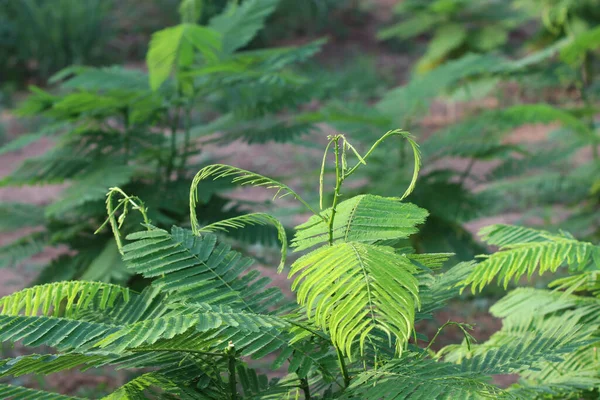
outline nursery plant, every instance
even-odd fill
[[[29,158],[0,182],[2,186],[39,185],[53,183],[69,183],[68,187],[57,200],[44,207],[23,203],[0,203],[0,231],[27,227],[43,227],[0,249],[0,266],[13,265],[41,252],[48,246],[66,246],[70,251],[51,262],[42,272],[37,283],[76,278],[121,283],[131,279],[131,273],[120,260],[118,250],[108,231],[92,239],[92,233],[104,218],[104,194],[109,187],[118,186],[143,198],[149,208],[149,216],[157,227],[188,224],[186,209],[188,185],[194,171],[210,162],[200,146],[207,141],[227,144],[239,139],[252,143],[291,140],[314,129],[326,116],[301,119],[300,107],[315,99],[326,99],[344,81],[326,76],[309,79],[292,67],[308,59],[319,50],[323,42],[317,41],[302,46],[243,51],[278,5],[278,0],[248,0],[237,6],[234,1],[223,13],[212,18],[206,26],[196,25],[201,9],[198,2],[184,1],[180,7],[183,23],[154,33],[147,56],[148,73],[116,66],[103,68],[71,67],[52,77],[56,87],[50,90],[33,87],[30,95],[18,110],[20,115],[39,118],[43,127],[37,132],[21,136],[0,149],[0,153],[18,150],[42,137],[50,137],[56,145],[42,156]],[[231,185],[221,182],[202,182],[197,202],[198,214],[204,223],[243,214],[239,206],[222,195]],[[243,235],[248,241],[269,244],[277,240],[269,231],[257,226],[254,231]],[[121,229],[127,232],[135,227],[125,222]]]
[[[551,317],[509,315],[501,331],[489,342],[474,348],[464,324],[449,322],[438,330],[452,326],[465,332],[467,344],[434,354],[430,349],[438,334],[429,339],[415,332],[415,322],[427,318],[458,292],[461,285],[483,281],[494,274],[481,266],[498,255],[479,264],[461,263],[441,274],[438,269],[449,254],[416,254],[409,248],[397,249],[389,246],[415,233],[427,216],[427,211],[402,199],[414,189],[420,164],[419,148],[408,133],[398,130],[387,132],[362,155],[343,135],[332,135],[325,151],[319,186],[320,205],[311,205],[289,186],[276,180],[228,165],[218,164],[202,167],[191,182],[189,205],[192,230],[174,227],[169,231],[153,226],[148,209],[141,200],[113,187],[107,197],[108,224],[112,225],[118,249],[129,269],[152,281],[142,292],[106,283],[85,281],[57,282],[29,288],[0,299],[0,338],[8,343],[20,341],[31,348],[46,345],[56,349],[52,354],[34,354],[0,361],[0,375],[8,377],[50,373],[73,368],[85,369],[108,365],[141,371],[139,375],[105,398],[276,399],[294,398],[395,399],[526,398],[581,390],[583,380],[561,380],[537,385],[521,384],[504,390],[490,383],[490,375],[513,373],[528,376],[545,366],[558,365],[593,343],[597,327],[567,312]],[[302,255],[288,266],[285,231],[274,217],[260,213],[231,218],[205,225],[199,222],[196,206],[203,182],[213,179],[274,190],[275,198],[290,197],[302,204],[313,215],[296,228],[291,247]],[[396,138],[406,140],[414,155],[414,176],[402,197],[384,197],[368,194],[347,198],[344,183],[369,161],[379,146]],[[297,302],[289,301],[269,280],[251,267],[253,261],[221,242],[213,232],[243,228],[255,224],[275,224],[282,244],[279,271],[288,273]],[[65,399],[70,397],[2,383],[0,393],[3,397]],[[142,225],[123,239],[119,226],[134,217],[132,212],[139,212]],[[263,358],[278,376],[263,374],[254,367]],[[598,256],[598,248],[588,248],[586,260]],[[584,254],[568,250],[581,262]],[[565,256],[552,251],[547,259]]]

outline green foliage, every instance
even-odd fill
[[[388,40],[394,38],[404,40],[416,38],[422,35],[428,35],[430,39],[427,50],[417,64],[416,68],[417,72],[426,72],[435,68],[447,60],[459,58],[469,52],[484,53],[506,45],[508,41],[510,33],[514,31],[522,24],[527,21],[527,15],[512,8],[510,2],[505,1],[439,0],[416,1],[410,0],[401,2],[394,8],[394,13],[401,17],[402,21],[380,30],[378,34],[378,40]]]
[[[59,70],[72,64],[92,64],[106,61],[106,46],[111,38],[111,29],[108,16],[113,6],[113,1],[92,0],[88,1],[66,0],[26,0],[17,2],[11,1],[0,1],[0,57],[4,60],[0,69],[0,74],[4,79],[23,81],[31,76],[46,79]]]
[[[371,111],[354,111],[363,117],[358,123],[366,130],[397,123],[412,129],[430,112],[435,101],[444,101],[451,110],[457,108],[460,119],[445,124],[420,142],[424,163],[430,166],[409,201],[429,210],[430,216],[419,234],[411,238],[412,245],[421,251],[453,252],[464,261],[485,250],[474,241],[464,224],[477,218],[528,209],[527,216],[546,217],[549,206],[567,207],[568,218],[564,223],[580,238],[596,238],[599,225],[592,209],[598,205],[597,193],[592,192],[598,171],[598,124],[594,121],[599,93],[596,75],[598,70],[597,20],[591,6],[596,0],[580,2],[522,1],[509,2],[445,1],[403,2],[396,7],[405,20],[385,31],[385,35],[415,38],[434,32],[422,66],[428,65],[426,73],[416,74],[405,84],[386,92]],[[480,30],[497,28],[496,21],[500,24],[522,21],[505,31],[514,30],[524,20],[541,17],[546,30],[552,20],[561,27],[549,41],[539,42],[524,56],[519,53],[509,54],[500,47],[480,48],[470,47],[476,38],[484,38]],[[412,170],[405,150],[390,149],[366,167],[367,189],[398,197],[398,187],[405,185]],[[516,129],[525,128],[530,124],[544,124],[560,128],[543,140],[531,144],[509,136]],[[479,99],[496,97],[498,106],[491,110],[475,105]],[[401,172],[379,179],[391,164],[401,166]],[[489,174],[478,173],[491,162],[498,165]],[[545,99],[542,93],[558,93],[558,99]],[[464,165],[447,161],[450,157],[463,159]],[[573,89],[582,102],[573,104]],[[592,158],[579,156],[591,149]]]
[[[95,240],[90,240],[90,234],[105,220],[104,197],[109,188],[121,187],[124,193],[112,192],[108,201],[114,203],[110,218],[123,220],[128,209],[137,207],[131,199],[117,197],[129,192],[139,194],[149,211],[144,221],[160,228],[189,224],[187,211],[188,183],[194,170],[203,165],[194,164],[207,138],[227,144],[239,138],[249,142],[289,141],[316,128],[329,117],[315,111],[316,117],[299,110],[315,98],[326,102],[338,84],[351,88],[343,81],[322,85],[321,78],[310,79],[299,72],[298,64],[305,62],[319,51],[324,42],[320,40],[302,46],[249,50],[243,49],[263,27],[278,1],[244,1],[238,7],[232,3],[223,13],[212,17],[206,27],[188,21],[156,32],[151,40],[147,56],[148,74],[118,66],[99,68],[73,66],[58,73],[50,80],[55,86],[47,90],[32,87],[32,93],[16,111],[23,117],[42,117],[49,123],[39,131],[21,137],[0,148],[0,153],[16,151],[43,137],[51,137],[57,145],[45,154],[27,159],[0,183],[4,187],[66,182],[69,186],[58,200],[43,208],[22,204],[0,205],[0,214],[7,214],[0,224],[1,231],[25,226],[44,227],[43,233],[37,232],[0,248],[0,264],[4,266],[18,263],[50,246],[66,245],[72,252],[58,264],[51,262],[48,272],[42,272],[37,283],[52,281],[55,273],[62,279],[82,279],[134,284],[138,279],[119,260],[109,232],[99,231]],[[237,237],[251,243],[275,244],[276,240],[285,241],[282,225],[276,223],[277,232],[265,223],[270,218],[257,216],[241,217],[246,212],[222,194],[232,186],[228,183],[204,181],[198,188],[192,216],[200,215],[206,224],[228,218],[228,226],[251,223],[255,225],[251,234],[241,234]],[[120,227],[124,235],[135,230],[135,223],[130,219]],[[227,226],[220,223],[209,228],[221,230]]]
[[[554,290],[523,288],[515,289],[493,306],[490,310],[494,316],[503,318],[503,328],[482,345],[475,346],[469,353],[462,348],[448,348],[441,351],[455,360],[475,356],[479,353],[489,352],[491,348],[503,349],[514,345],[517,337],[521,340],[524,331],[528,332],[527,346],[513,352],[511,356],[523,360],[530,356],[532,350],[545,353],[546,361],[538,364],[536,368],[522,373],[518,386],[511,390],[515,395],[525,398],[539,398],[544,394],[549,398],[580,398],[595,395],[600,385],[600,376],[598,372],[598,361],[595,354],[598,343],[597,331],[600,326],[600,302],[597,277],[600,270],[600,248],[589,243],[577,241],[568,233],[554,234],[544,231],[514,226],[495,225],[483,230],[484,239],[489,243],[499,246],[501,250],[479,263],[460,285],[470,285],[479,290],[497,276],[500,281],[503,277],[505,284],[512,276],[516,280],[525,275],[529,276],[539,267],[540,274],[548,269],[555,271],[557,267],[568,266],[568,273],[564,277],[556,279],[549,284]],[[570,335],[579,336],[579,348],[557,362],[552,361],[554,354],[548,351],[551,341]],[[549,329],[553,331],[553,340],[536,332]],[[558,353],[564,351],[557,347]]]
[[[515,291],[493,307],[494,314],[504,319],[503,328],[483,344],[473,345],[464,325],[450,322],[441,326],[456,325],[466,334],[467,345],[451,345],[434,354],[430,349],[438,334],[422,349],[416,340],[415,321],[430,317],[432,312],[459,293],[459,289],[482,264],[462,263],[444,272],[436,272],[451,254],[414,254],[412,249],[397,250],[387,245],[415,233],[428,212],[399,199],[365,195],[339,202],[345,191],[343,183],[350,175],[370,162],[375,146],[362,156],[342,135],[331,136],[324,158],[325,172],[330,154],[334,156],[335,182],[331,198],[321,189],[321,197],[331,199],[331,207],[314,213],[307,223],[300,225],[293,241],[296,251],[317,247],[294,261],[289,270],[297,305],[290,301],[252,266],[253,261],[219,240],[211,231],[242,228],[255,223],[277,223],[273,217],[258,213],[202,226],[194,213],[192,231],[174,226],[169,232],[146,221],[151,212],[139,199],[113,188],[107,203],[110,224],[128,270],[146,278],[149,283],[141,292],[108,283],[81,281],[59,282],[32,287],[0,299],[0,340],[9,343],[20,342],[29,347],[51,346],[52,354],[34,354],[0,360],[0,378],[109,366],[144,370],[105,398],[110,399],[192,398],[196,399],[365,398],[429,399],[434,398],[531,398],[555,395],[575,395],[600,385],[596,370],[587,365],[599,323],[597,299],[538,290],[532,294]],[[291,187],[257,174],[223,164],[202,168],[191,185],[190,210],[195,210],[200,185],[207,178],[231,178],[239,184],[276,188],[277,196],[290,194],[313,210]],[[490,242],[506,246],[529,245],[552,235],[528,229],[492,228],[488,234]],[[115,216],[116,207],[140,212],[145,222],[121,244],[121,231],[128,221]],[[10,385],[0,385],[2,397],[63,399],[67,397]],[[519,374],[522,381],[504,390],[490,383],[491,374]],[[286,376],[272,380],[257,371],[268,360],[271,369]],[[515,258],[515,269],[521,269],[522,259]],[[117,193],[124,199],[115,205]],[[415,170],[420,166],[415,151]],[[282,229],[282,243],[288,243]]]

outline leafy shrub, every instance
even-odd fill
[[[556,234],[545,231],[506,225],[493,225],[480,232],[487,243],[500,247],[500,251],[487,257],[473,269],[463,284],[470,285],[474,291],[480,290],[495,279],[506,287],[510,280],[517,282],[524,276],[530,277],[537,271],[540,275],[547,271],[555,272],[565,265],[569,266],[565,276],[553,280],[548,286],[553,289],[521,288],[514,290],[491,308],[492,314],[503,319],[504,327],[524,319],[533,321],[530,329],[561,324],[582,324],[594,332],[588,343],[559,362],[540,364],[538,369],[521,375],[520,388],[516,389],[517,394],[526,398],[533,398],[549,388],[553,398],[596,398],[600,387],[600,365],[596,355],[598,344],[598,329],[600,325],[600,296],[598,276],[600,269],[600,247],[589,242],[578,241],[571,234],[564,232]],[[468,352],[464,352],[464,348],[447,349],[447,357],[460,358],[476,354],[484,349],[476,345]],[[507,338],[497,334],[487,342],[501,346]]]
[[[538,215],[545,217],[546,205],[568,205],[570,217],[565,227],[583,237],[598,233],[597,206],[597,192],[589,194],[597,181],[598,161],[597,124],[594,120],[600,87],[593,76],[597,69],[598,31],[597,27],[550,42],[547,46],[516,60],[495,53],[471,54],[445,62],[428,73],[415,76],[406,84],[391,90],[367,114],[358,106],[354,112],[360,112],[366,126],[401,125],[413,129],[428,112],[434,99],[439,98],[459,106],[464,102],[474,103],[486,97],[497,96],[497,109],[465,108],[464,117],[436,131],[420,143],[425,164],[430,166],[410,200],[430,211],[430,217],[421,234],[413,237],[413,245],[423,251],[452,251],[465,260],[483,251],[463,226],[465,222],[484,216],[492,216],[502,212],[528,210],[528,216]],[[389,149],[388,153],[373,161],[368,169],[369,189],[392,196],[410,176],[411,170],[405,166],[406,150]],[[535,123],[560,125],[560,129],[545,140],[531,144],[508,142],[507,137],[514,129]],[[400,171],[384,180],[376,179],[390,164],[402,166]],[[464,159],[464,167],[449,166],[439,162],[450,157]],[[496,163],[487,174],[477,174],[478,167],[491,161]],[[590,149],[592,153],[592,160],[574,156]],[[512,94],[508,84],[518,87],[516,94]],[[581,104],[574,103],[574,92]],[[545,99],[548,92],[553,98]]]
[[[479,276],[483,264],[461,263],[444,273],[436,272],[448,254],[415,254],[408,248],[398,250],[389,246],[416,232],[428,211],[399,199],[366,194],[344,200],[343,182],[368,161],[378,145],[395,136],[406,139],[414,151],[416,177],[419,165],[419,149],[405,131],[389,131],[362,156],[342,135],[332,136],[325,152],[321,188],[327,180],[327,155],[333,153],[335,174],[331,208],[313,207],[288,186],[270,178],[227,165],[208,165],[195,174],[190,193],[191,230],[174,227],[169,231],[152,226],[138,200],[125,195],[123,214],[129,205],[143,214],[146,229],[128,235],[128,243],[119,247],[128,268],[153,280],[142,292],[100,282],[61,282],[32,287],[0,299],[0,337],[7,342],[21,341],[28,346],[50,345],[57,354],[36,354],[0,361],[0,375],[19,376],[32,373],[45,374],[73,368],[92,368],[108,364],[121,368],[151,368],[109,395],[109,399],[144,398],[261,399],[300,398],[424,398],[523,398],[570,393],[599,384],[597,375],[535,384],[535,377],[541,367],[564,366],[596,340],[597,324],[584,319],[581,313],[568,311],[549,316],[509,314],[502,329],[488,342],[473,347],[463,324],[447,323],[439,329],[455,324],[466,333],[467,344],[443,349],[437,356],[429,350],[437,334],[424,349],[412,341],[414,322],[425,318],[458,293],[457,285],[474,281],[469,276]],[[276,219],[264,214],[251,214],[202,226],[194,216],[202,180],[227,178],[236,183],[275,189],[275,197],[291,196],[315,214],[297,228],[292,244],[296,251],[312,249],[293,263],[288,271],[298,304],[286,302],[279,289],[267,286],[270,280],[249,269],[253,262],[224,244],[210,232],[269,222],[277,225],[283,246],[280,271],[286,267],[286,234]],[[488,382],[491,374],[519,373],[529,380],[504,391]],[[0,387],[3,396],[66,398],[4,383]],[[270,379],[253,368],[253,362],[273,354],[272,369],[288,371],[281,379]],[[496,243],[512,243],[509,238],[525,239],[529,247],[533,234],[498,233]],[[108,203],[109,220],[120,243],[119,218]],[[404,194],[414,189],[414,179]],[[572,257],[553,253],[551,257]],[[583,261],[580,251],[576,260]]]
[[[83,67],[69,68],[53,77],[58,91],[47,91],[33,87],[32,93],[19,109],[21,115],[46,117],[47,124],[38,132],[22,136],[2,148],[0,152],[17,150],[42,137],[49,136],[56,140],[56,147],[40,157],[28,159],[0,183],[4,186],[35,185],[64,182],[71,184],[57,201],[45,207],[14,203],[0,205],[0,230],[43,225],[45,230],[32,233],[0,249],[0,266],[13,265],[42,251],[47,246],[66,245],[72,252],[52,261],[39,277],[38,282],[78,278],[114,282],[127,282],[131,274],[119,259],[117,248],[107,231],[91,240],[90,234],[104,217],[104,194],[109,187],[118,186],[143,198],[149,210],[150,217],[158,227],[187,224],[187,187],[192,171],[204,164],[195,157],[201,153],[200,140],[227,143],[240,139],[253,143],[291,140],[314,129],[326,116],[315,112],[297,113],[300,107],[316,98],[326,99],[338,83],[308,79],[291,67],[306,60],[321,48],[321,40],[303,46],[241,51],[263,26],[265,20],[276,7],[278,0],[253,0],[227,9],[225,13],[212,18],[207,27],[187,22],[157,32],[153,37],[147,57],[149,74],[120,67],[95,68]],[[231,186],[223,183],[204,182],[198,200],[198,214],[207,222],[244,213],[220,194]],[[275,239],[257,227],[253,234],[244,237],[269,243]],[[183,13],[184,21],[194,20],[193,16]],[[126,232],[134,227],[126,223],[122,229]]]

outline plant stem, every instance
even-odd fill
[[[333,233],[334,221],[337,210],[336,209],[339,199],[340,195],[340,191],[343,180],[340,171],[339,146],[339,140],[340,136],[334,138],[335,165],[336,175],[336,184],[334,192],[334,196],[331,209],[331,215],[329,219],[329,244],[333,246]]]
[[[471,340],[472,338],[468,333],[463,326],[463,324],[451,321],[448,321],[439,328],[434,336],[427,346],[424,350],[425,354],[428,351],[435,341],[444,328],[451,325],[457,326],[463,333],[465,337],[467,344],[468,350],[472,349],[471,348]]]
[[[127,164],[129,157],[130,148],[129,125],[129,109],[130,108],[126,107],[123,112],[124,126],[123,138],[124,156],[124,164]]]
[[[188,156],[190,152],[189,145],[190,147],[190,135],[191,113],[191,106],[189,103],[185,110],[184,131],[184,138],[183,151],[181,156],[181,160],[178,173],[178,176],[180,176],[184,173],[187,161]]]
[[[300,378],[300,387],[303,391],[305,400],[310,400],[311,398],[310,389],[307,378]]]
[[[336,182],[331,210],[331,215],[329,219],[329,246],[333,245],[333,229],[336,212],[336,208],[339,200],[341,187],[344,178],[341,173],[340,166],[339,141],[341,137],[339,135],[333,138],[335,160]],[[344,382],[345,388],[350,384],[350,379],[343,355],[340,349],[333,344],[336,350]]]
[[[226,353],[228,357],[229,384],[230,392],[231,396],[231,400],[237,400],[238,398],[237,392],[236,371],[236,356],[235,347],[230,340],[227,350],[226,348]]]
[[[166,170],[166,182],[169,182],[173,171],[174,164],[176,157],[177,153],[176,142],[176,132],[179,125],[180,111],[180,107],[177,107],[175,114],[173,123],[171,127],[171,139],[170,154]]]
[[[594,76],[593,72],[593,65],[591,55],[589,52],[586,52],[582,66],[581,70],[582,84],[580,91],[581,97],[586,107],[593,107],[588,96],[587,92],[588,88],[592,86]],[[592,150],[592,154],[594,161],[598,161],[599,158],[598,145],[596,136],[595,135],[591,144]],[[590,115],[589,119],[588,124],[593,135],[595,126],[594,121],[594,117]]]
[[[197,354],[214,357],[223,357],[228,356],[222,353],[206,352],[198,350],[181,348],[168,348],[164,349],[156,348],[149,349],[139,348],[136,349],[130,349],[127,351],[136,352],[179,352],[186,353]]]
[[[471,158],[465,170],[461,175],[459,183],[460,183],[461,187],[470,174],[473,167],[476,161],[476,159],[475,158]]]
[[[350,383],[350,379],[347,367],[345,363],[343,354],[342,354],[341,350],[333,345],[336,349],[338,359],[344,382],[344,387],[348,387]]]

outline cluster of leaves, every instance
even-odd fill
[[[428,46],[425,53],[416,65],[416,71],[422,73],[434,69],[446,61],[459,58],[470,52],[484,53],[507,45],[510,34],[522,25],[529,17],[525,14],[514,9],[509,1],[447,0],[409,0],[400,2],[394,7],[394,13],[401,17],[402,21],[382,29],[377,35],[380,40],[398,39],[403,40],[413,39],[425,35],[430,35]]]
[[[147,38],[154,32],[167,25],[173,25],[177,23],[181,13],[193,8],[198,10],[194,23],[206,24],[214,17],[224,12],[228,6],[230,0],[149,0],[141,4],[135,1],[93,0],[89,1],[67,0],[27,0],[21,1],[1,0],[0,5],[0,57],[4,60],[0,68],[3,84],[21,85],[32,80],[43,83],[56,72],[70,65],[105,65],[111,62],[124,62],[127,57],[142,58],[147,48]],[[253,39],[252,48],[260,48],[294,35],[321,32],[326,27],[331,28],[332,18],[342,27],[333,14],[345,10],[346,4],[339,0],[324,0],[300,2],[292,0],[281,0],[269,20],[269,24]]]
[[[333,151],[335,175],[331,207],[317,210],[284,183],[238,168],[220,164],[203,167],[193,179],[190,193],[191,231],[174,226],[169,232],[151,225],[143,208],[146,229],[128,235],[128,244],[118,245],[128,269],[145,276],[152,282],[141,292],[105,283],[85,281],[52,283],[29,288],[0,299],[0,338],[7,343],[21,341],[30,348],[46,345],[56,349],[55,354],[33,354],[0,361],[0,376],[16,377],[28,374],[48,374],[73,368],[88,369],[107,365],[146,371],[113,392],[105,399],[271,399],[294,398],[315,399],[420,399],[493,398],[522,399],[574,396],[600,387],[599,365],[594,352],[597,343],[599,299],[537,290],[533,301],[526,290],[515,290],[493,308],[496,314],[504,318],[504,327],[487,342],[473,346],[464,325],[449,322],[440,328],[455,325],[465,332],[466,344],[448,346],[436,354],[429,349],[437,335],[423,348],[413,339],[415,322],[427,318],[468,284],[480,287],[496,276],[503,280],[540,270],[554,270],[566,261],[579,273],[559,283],[570,290],[595,290],[600,248],[568,236],[495,225],[487,231],[487,241],[505,248],[481,263],[461,263],[443,273],[438,270],[450,254],[416,254],[409,248],[398,250],[389,246],[414,233],[427,216],[428,211],[399,199],[366,194],[339,201],[345,194],[343,182],[370,159],[376,147],[395,136],[406,139],[415,152],[415,177],[419,166],[419,149],[405,131],[390,131],[362,155],[341,135],[331,137],[324,159],[321,188],[328,179],[326,162],[329,149]],[[280,272],[286,265],[285,231],[275,219],[264,214],[250,214],[203,226],[194,217],[202,180],[228,178],[236,183],[276,189],[276,197],[292,196],[315,214],[297,228],[292,244],[295,251],[309,250],[288,268],[297,303],[289,303],[277,288],[269,287],[269,279],[250,269],[252,261],[218,240],[210,231],[237,228],[259,223],[275,223],[283,245]],[[7,384],[0,384],[2,397],[62,399],[72,398]],[[491,374],[520,374],[522,381],[504,390],[490,383]],[[283,372],[282,378],[270,379],[252,367],[256,361],[272,355],[271,369]],[[109,218],[120,244],[117,218],[109,206]],[[136,200],[126,195],[128,204],[138,207]],[[405,193],[414,188],[414,180]]]
[[[9,81],[21,82],[33,76],[44,79],[59,70],[73,64],[87,64],[106,60],[104,50],[111,37],[109,33],[108,15],[112,7],[112,0],[91,0],[87,1],[69,0],[28,0],[18,1],[2,0],[0,4],[0,57],[3,61],[0,67],[0,75],[5,83]]]
[[[572,217],[564,226],[582,237],[595,233],[599,225],[594,210],[598,203],[598,127],[593,117],[598,113],[599,84],[594,75],[598,69],[599,27],[593,24],[582,25],[580,30],[563,30],[532,52],[519,58],[509,58],[493,52],[458,54],[440,59],[441,65],[427,73],[415,75],[408,83],[386,93],[373,109],[356,108],[355,112],[363,117],[363,126],[375,126],[374,130],[393,124],[413,129],[429,111],[433,100],[441,98],[454,107],[465,108],[464,117],[439,129],[420,142],[425,164],[429,166],[411,200],[430,211],[431,216],[422,230],[425,234],[413,237],[413,245],[421,251],[452,251],[463,259],[469,259],[483,250],[463,227],[466,221],[507,211],[519,211],[525,209],[546,219],[545,210],[547,205],[569,206]],[[406,162],[406,150],[390,149],[378,162],[373,161],[367,171],[371,190],[392,195],[410,178],[410,166]],[[510,141],[508,135],[515,129],[528,124],[556,124],[560,127],[543,141],[532,143]],[[478,2],[438,1],[426,6],[422,1],[417,8],[430,16],[437,26],[442,26],[431,8],[447,6],[458,11],[470,10],[466,3],[488,11],[488,6],[508,7],[507,2]],[[562,2],[552,7],[548,5],[541,17],[567,6],[567,21],[573,20],[583,10],[577,2]],[[465,105],[492,96],[496,96],[497,108],[484,110]],[[401,166],[403,171],[385,179],[376,179],[391,163]],[[467,30],[473,25],[452,19],[450,23]],[[422,27],[411,19],[401,23],[408,30],[411,26]],[[489,173],[479,173],[477,166],[491,164]],[[590,149],[593,157],[578,157]],[[463,161],[448,165],[447,159],[457,159]],[[398,7],[408,7],[412,2],[404,2]],[[467,34],[470,39],[480,36]],[[528,2],[519,2],[522,8]]]
[[[181,7],[183,23],[154,33],[147,56],[148,74],[116,66],[104,68],[70,67],[53,77],[57,90],[44,90],[34,87],[31,94],[18,110],[21,116],[45,117],[45,126],[39,132],[23,135],[0,149],[0,153],[18,150],[43,137],[50,137],[57,143],[54,148],[42,156],[29,159],[1,181],[2,186],[36,185],[67,182],[71,184],[56,201],[45,207],[19,203],[0,203],[0,230],[44,226],[44,231],[36,231],[0,249],[0,264],[4,266],[16,264],[44,250],[46,246],[66,245],[72,252],[52,261],[38,278],[38,283],[75,278],[113,282],[126,282],[132,274],[119,259],[118,252],[109,232],[91,238],[91,234],[104,218],[104,200],[107,189],[117,186],[144,199],[149,215],[157,227],[188,224],[186,208],[188,184],[193,172],[208,162],[198,158],[202,144],[208,140],[226,144],[238,139],[253,143],[291,140],[316,128],[328,116],[318,112],[299,112],[301,107],[314,99],[326,99],[343,80],[330,79],[326,74],[309,79],[293,68],[319,51],[323,41],[313,42],[302,46],[253,50],[242,50],[262,28],[266,19],[276,8],[279,0],[249,0],[238,6],[234,3],[205,26],[194,24],[200,11],[193,2],[184,2]],[[198,214],[205,223],[243,213],[220,194],[231,186],[225,183],[203,182],[198,199]],[[274,242],[275,238],[258,227],[244,238]],[[115,211],[125,207],[128,201],[114,197]],[[135,226],[126,222],[122,229],[126,233]]]

